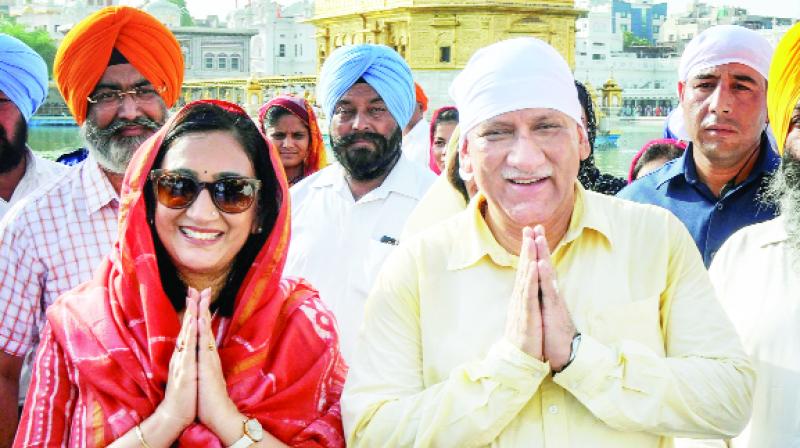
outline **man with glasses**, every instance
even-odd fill
[[[408,160],[401,152],[402,132],[412,115],[416,102],[411,71],[405,62],[394,50],[382,45],[363,44],[343,47],[333,52],[322,67],[318,88],[320,101],[329,120],[331,144],[337,162],[304,179],[292,188],[292,239],[284,273],[306,278],[319,290],[320,296],[335,314],[339,327],[341,351],[346,361],[352,357],[356,335],[361,323],[364,303],[377,273],[387,255],[398,243],[405,221],[435,178],[431,171]]]
[[[0,447],[10,444],[17,426],[17,397],[23,398],[27,388],[25,375],[19,382],[24,357],[34,352],[45,321],[45,310],[61,294],[88,280],[116,239],[120,189],[125,170],[135,150],[165,122],[167,111],[179,97],[183,76],[183,62],[178,41],[157,19],[137,9],[126,7],[109,7],[96,12],[79,23],[68,33],[57,52],[54,65],[54,79],[80,129],[90,155],[83,163],[48,187],[40,189],[13,207],[0,225],[0,429]]]

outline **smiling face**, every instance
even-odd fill
[[[760,141],[760,136],[767,120],[766,103],[766,81],[754,68],[738,63],[730,63],[696,71],[690,74],[688,81],[679,84],[679,95],[687,131],[694,145],[710,160],[725,163],[735,162],[747,157]]]
[[[269,141],[279,152],[282,164],[286,170],[301,167],[307,156],[310,142],[310,137],[308,128],[300,118],[293,114],[289,113],[280,117],[275,125],[266,128],[266,136]]]
[[[157,95],[147,98],[135,99],[128,93],[118,102],[89,104],[87,118],[82,128],[83,134],[89,148],[93,153],[102,167],[112,172],[120,174],[124,173],[135,150],[164,124],[167,114],[167,109],[161,97]],[[105,93],[118,91],[127,92],[137,88],[152,88],[151,84],[131,63],[108,66],[91,96],[96,97]]]
[[[571,213],[574,201],[574,183],[577,177],[579,161],[589,156],[589,145],[579,124],[561,112],[550,109],[537,108],[508,112],[484,121],[468,133],[468,143],[463,150],[464,171],[475,173],[475,181],[479,190],[487,197],[487,221],[508,228],[519,228],[530,225],[545,224],[557,219],[564,213]]]
[[[257,208],[255,204],[242,213],[232,214],[221,212],[214,204],[208,191],[204,189],[187,209],[171,209],[156,201],[154,222],[157,234],[173,264],[183,278],[202,276],[217,277],[229,272],[235,258],[255,228]],[[253,178],[255,174],[253,165],[238,140],[228,132],[214,131],[203,133],[192,133],[176,138],[166,153],[160,168],[193,176],[201,182],[210,182],[220,178],[233,176]]]

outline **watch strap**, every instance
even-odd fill
[[[251,438],[246,434],[245,433],[242,437],[229,447],[230,448],[246,448],[252,446],[256,442]]]

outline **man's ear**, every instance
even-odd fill
[[[679,102],[682,102],[685,89],[685,83],[681,81],[679,81],[678,84],[678,94]]]
[[[474,171],[472,162],[468,147],[468,136],[464,136],[464,140],[460,147],[458,152],[459,162],[459,172],[467,173],[473,176]]]

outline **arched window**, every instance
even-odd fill
[[[223,53],[221,53],[217,56],[218,64],[218,69],[222,70],[226,70],[227,68],[227,54]]]
[[[236,54],[232,54],[230,58],[230,69],[233,71],[239,71],[240,69],[240,55]]]
[[[206,53],[204,57],[204,63],[205,69],[213,69],[214,67],[214,58],[213,54],[209,53]]]

